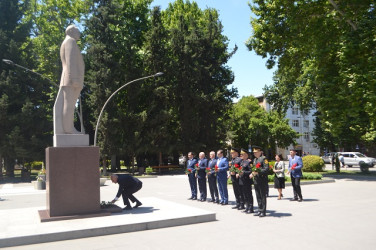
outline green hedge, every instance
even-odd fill
[[[27,167],[30,166],[31,169],[34,170],[41,170],[43,165],[43,162],[41,161],[32,161],[34,162],[29,162],[24,164],[26,168]]]
[[[300,179],[305,180],[320,180],[324,177],[320,174],[314,173],[303,173],[303,177]],[[274,175],[269,175],[268,177],[268,181],[270,182],[274,182]],[[285,181],[287,182],[291,182],[291,178],[285,174]]]
[[[148,167],[145,169],[145,173],[148,175],[152,173],[153,171],[154,170],[150,167]]]
[[[321,157],[314,155],[308,155],[302,158],[303,162],[303,168],[302,170],[306,172],[321,172],[325,166],[325,164]]]

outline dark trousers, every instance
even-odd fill
[[[142,187],[142,182],[139,182],[137,185],[124,189],[122,193],[122,197],[123,199],[124,205],[129,206],[130,206],[130,204],[129,200],[133,201],[132,202],[132,203],[137,202],[139,202],[133,194],[140,190]]]
[[[191,192],[191,197],[193,198],[197,198],[197,180],[194,173],[190,173],[192,174],[188,174],[188,176]]]
[[[206,200],[207,194],[206,177],[201,176],[198,178],[198,182],[200,194],[200,199],[202,199]]]
[[[209,188],[212,200],[218,201],[219,199],[217,184],[217,180],[215,174],[211,173],[213,174],[208,175],[208,180]]]
[[[244,198],[244,201],[247,206],[249,206],[253,207],[254,200],[253,199],[252,189],[252,185],[251,181],[247,180],[249,181],[244,181],[244,184],[242,185],[241,186]]]
[[[294,195],[294,199],[298,199],[298,196],[301,200],[302,198],[302,196],[300,184],[300,177],[294,178],[291,174],[291,180],[293,188]]]
[[[267,203],[266,194],[266,184],[263,182],[258,182],[258,183],[254,185],[255,189],[256,196],[258,204],[258,211],[264,214],[266,213],[266,207]]]
[[[244,204],[244,198],[240,188],[239,182],[239,178],[235,178],[237,177],[235,175],[231,175],[231,179],[234,192],[234,193],[236,200],[236,204]]]
[[[219,193],[221,197],[221,202],[228,203],[228,196],[227,181],[227,177],[226,175],[222,176],[219,176],[218,174],[217,178]]]

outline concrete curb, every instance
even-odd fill
[[[27,236],[15,237],[3,239],[0,239],[0,247],[9,247],[25,245],[36,244],[59,241],[101,236],[125,233],[147,230],[178,226],[201,223],[215,221],[216,219],[216,213],[209,214],[182,218],[162,220],[143,223],[137,223],[129,225],[124,225],[108,227],[89,228],[89,229],[70,231],[63,232],[44,234],[39,234]]]
[[[335,179],[327,179],[325,178],[321,180],[311,181],[302,181],[301,180],[300,185],[306,185],[317,184],[332,183],[336,182]],[[290,183],[286,183],[285,186],[292,186],[292,184]],[[269,187],[274,187],[274,184],[269,184]]]

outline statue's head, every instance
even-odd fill
[[[75,39],[75,40],[79,40],[80,38],[80,32],[77,27],[73,24],[67,27],[65,32],[66,34],[67,35]]]

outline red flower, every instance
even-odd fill
[[[211,172],[211,168],[208,167],[204,170],[206,170],[206,174],[207,173]]]
[[[218,167],[219,166],[215,165],[215,171],[218,171]]]
[[[296,163],[292,165],[292,169],[294,170],[296,168],[297,164],[298,163]]]
[[[238,168],[240,167],[239,164],[235,164],[235,167]]]
[[[189,172],[192,172],[192,169],[188,169]]]
[[[261,163],[260,162],[256,164],[256,168],[260,168],[261,167]]]
[[[198,163],[194,166],[198,167],[200,165]]]

